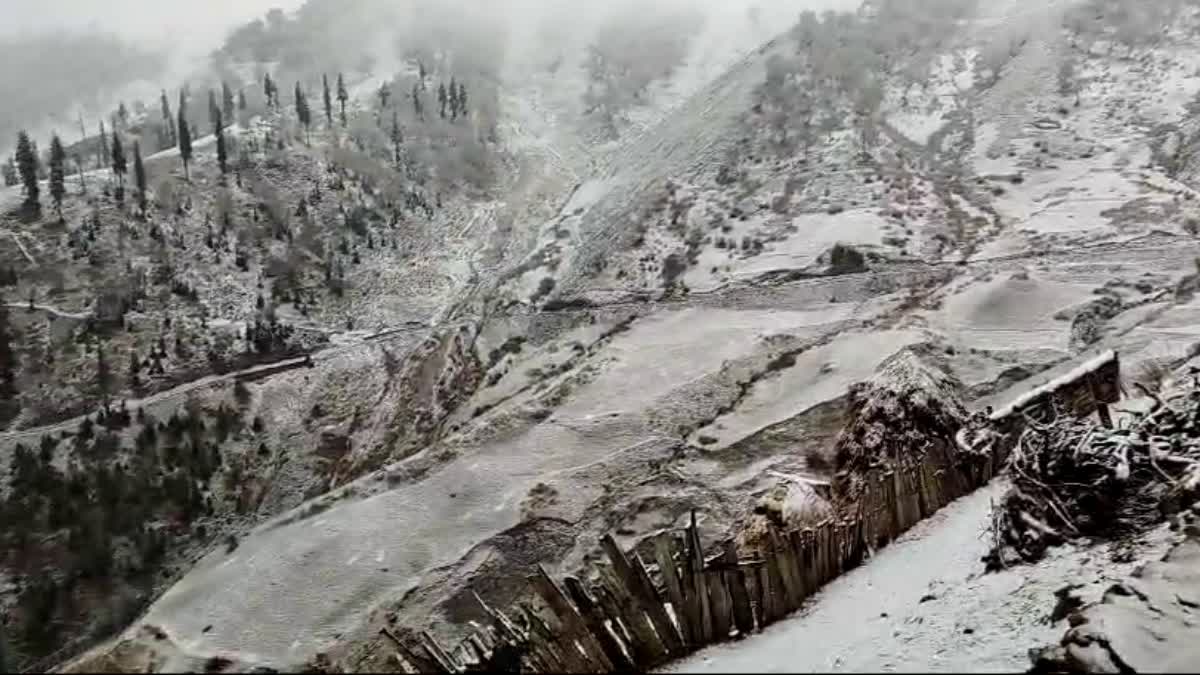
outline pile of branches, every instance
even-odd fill
[[[1085,420],[1064,417],[1042,424],[1026,416],[1026,425],[1009,458],[1008,471],[1012,486],[993,515],[993,548],[986,560],[991,570],[1017,563],[1038,561],[1049,547],[1074,539],[1120,539],[1138,535],[1189,506],[1200,496],[1200,382],[1194,381],[1189,389],[1165,399],[1146,391],[1155,401],[1151,409],[1118,428],[1106,428]]]

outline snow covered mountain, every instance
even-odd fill
[[[311,367],[248,379],[248,417],[262,417],[272,458],[248,466],[258,494],[236,539],[211,542],[125,632],[73,662],[72,668],[172,670],[199,666],[212,657],[278,669],[323,662],[354,671],[389,668],[380,626],[426,626],[446,632],[478,615],[472,592],[499,606],[518,596],[532,564],[570,571],[596,555],[598,537],[612,531],[626,544],[700,511],[706,538],[723,536],[783,474],[826,477],[848,389],[903,347],[921,345],[956,375],[978,407],[1004,400],[1092,353],[1116,347],[1128,373],[1178,366],[1197,355],[1200,206],[1194,184],[1197,10],[1191,4],[1069,0],[1046,3],[907,0],[807,3],[808,14],[781,0],[753,6],[666,4],[637,22],[599,11],[572,24],[592,48],[575,50],[569,30],[541,51],[527,46],[556,23],[515,25],[485,120],[445,144],[461,148],[495,130],[485,163],[497,180],[474,191],[453,180],[438,184],[446,202],[432,218],[409,217],[398,235],[394,254],[377,238],[347,275],[350,292],[304,316],[284,302],[279,316],[326,338]],[[291,200],[333,165],[359,167],[335,150],[347,138],[332,133],[262,172]],[[229,271],[214,294],[229,297],[211,320],[252,317],[254,273]],[[378,205],[388,196],[351,185],[339,208]],[[383,82],[414,82],[377,76],[357,83],[358,110]],[[630,44],[650,38],[653,53],[632,55]],[[233,441],[239,452],[254,453],[258,437]],[[326,204],[310,207],[332,221],[342,215]]]

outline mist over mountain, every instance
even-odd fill
[[[303,0],[198,2],[10,0],[0,10],[0,629],[0,669],[133,672],[268,670],[387,671],[420,661],[431,636],[474,659],[469,634],[530,597],[529,573],[540,565],[562,579],[592,630],[631,603],[594,586],[605,534],[646,562],[655,594],[672,559],[659,536],[696,523],[703,548],[726,554],[696,562],[722,584],[742,573],[776,584],[759,556],[771,530],[864,513],[863,491],[905,453],[944,452],[952,474],[981,458],[974,441],[1044,427],[1002,427],[989,412],[1013,409],[1100,444],[1086,455],[1119,465],[1122,429],[1084,429],[1100,385],[1066,401],[1040,395],[1088,363],[1120,371],[1125,399],[1111,418],[1172,405],[1200,358],[1200,4],[1194,0],[612,0]],[[937,664],[948,653],[963,670],[1023,670],[1031,648],[1064,625],[1038,609],[1078,575],[1112,578],[1153,551],[1148,533],[1171,509],[1192,504],[1192,441],[1156,440],[1135,479],[1163,503],[1136,503],[1120,566],[1064,521],[1043,494],[1008,499],[1013,550],[1063,544],[1062,565],[1013,566],[985,576],[977,554],[996,482],[904,544],[914,565],[883,564],[859,578],[761,662],[818,671],[837,661],[865,670]],[[636,607],[603,641],[650,670],[683,653],[642,645],[680,619]],[[724,631],[735,664],[759,661],[744,616]],[[521,664],[534,671],[574,660],[571,640]],[[1097,499],[1067,503],[1071,521],[1094,528]],[[518,608],[515,643],[545,638]],[[884,593],[889,608],[847,620]],[[929,493],[904,511],[929,515]],[[1183,435],[1161,416],[1153,433]]]

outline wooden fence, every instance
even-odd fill
[[[514,672],[597,672],[651,669],[710,645],[750,634],[790,614],[827,582],[855,566],[922,519],[991,479],[1004,458],[992,456],[972,467],[956,466],[950,450],[929,453],[908,469],[878,471],[870,476],[853,512],[806,529],[771,531],[761,556],[741,560],[731,538],[707,553],[702,548],[695,520],[681,532],[656,535],[648,561],[635,551],[624,552],[609,534],[601,542],[609,563],[597,565],[591,583],[570,575],[559,584],[541,566],[529,580],[534,593],[505,611],[488,606],[476,596],[488,620],[487,625],[473,623],[468,637],[451,649],[443,648],[428,631],[404,640],[386,628],[382,631],[397,648],[397,658],[411,671],[450,673],[495,670]]]
[[[399,662],[409,671],[450,673],[483,671],[522,672],[604,672],[651,669],[692,653],[705,646],[745,636],[787,616],[825,584],[860,563],[908,529],[952,501],[984,485],[999,472],[1024,425],[1023,411],[1062,391],[1086,390],[1091,404],[1067,406],[1067,413],[1089,414],[1115,398],[1120,369],[1115,353],[1104,355],[1017,402],[991,419],[998,436],[986,455],[959,455],[950,443],[931,443],[929,452],[904,466],[876,470],[866,476],[853,502],[840,508],[839,516],[811,528],[771,531],[759,557],[741,559],[731,538],[707,553],[702,547],[693,512],[690,525],[681,532],[658,534],[645,549],[647,561],[636,551],[624,552],[609,534],[601,542],[609,563],[596,565],[590,582],[571,575],[558,584],[541,565],[529,579],[533,593],[505,611],[490,607],[476,595],[488,625],[472,622],[468,637],[450,649],[443,648],[428,631],[403,639],[385,627],[381,632],[395,645]]]

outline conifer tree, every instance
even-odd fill
[[[192,157],[192,141],[190,129],[186,115],[187,111],[185,93],[181,91],[178,118],[177,131],[179,152],[183,163],[185,175],[185,180],[190,181],[189,168],[189,164]]]
[[[117,195],[118,195],[118,201],[123,201],[124,177],[127,171],[127,164],[121,141],[118,133],[114,130],[112,136],[112,169],[114,173],[118,178],[119,184]]]
[[[144,214],[147,207],[147,201],[146,174],[140,150],[140,142],[134,141],[133,149],[135,182],[138,193],[139,207]]]
[[[36,149],[26,132],[22,131],[18,134],[16,154],[16,162],[23,186],[25,195],[24,206],[28,209],[35,212],[40,210],[40,193],[38,183],[38,159]]]
[[[343,127],[347,127],[346,108],[346,103],[349,97],[345,86],[343,76],[339,72],[337,80],[337,97],[340,104],[340,109],[341,123]]]
[[[264,84],[263,86],[264,94],[268,108],[272,107],[273,105],[277,106],[278,101],[277,96],[277,88],[268,72],[264,76]]]
[[[6,188],[20,183],[14,157],[9,157],[0,167],[0,173],[3,177],[3,184]]]
[[[398,112],[394,110],[392,120],[391,138],[394,148],[394,160],[397,167],[399,167],[401,160],[401,145],[403,141],[403,136],[401,128],[399,124],[398,116]]]
[[[421,91],[425,91],[425,83],[427,72],[423,60],[418,60],[419,87]]]
[[[222,81],[222,114],[221,118],[225,125],[231,124],[235,118],[235,100],[233,92],[227,83]]]
[[[311,112],[304,93],[298,81],[295,86],[294,99],[295,97],[295,107],[298,119],[305,128],[306,134],[306,143],[308,143],[308,134],[311,121]]]
[[[121,101],[117,111],[117,119],[119,119],[121,124],[121,128],[124,129],[128,127],[128,121],[129,115],[128,110],[124,101]]]
[[[332,98],[327,75],[323,74],[322,76],[323,94],[323,105],[328,127],[332,128],[333,123],[332,116]]]
[[[226,147],[225,136],[222,130],[222,114],[218,109],[216,118],[214,121],[214,133],[216,140],[216,149],[218,162],[221,173],[223,176],[227,174],[227,151]]]
[[[49,189],[60,219],[62,219],[62,204],[65,193],[65,166],[66,154],[59,137],[56,133],[51,139],[49,165],[50,174],[49,179]]]
[[[239,111],[245,111],[247,108],[247,102],[244,89],[239,89],[237,96],[237,106]]]
[[[174,145],[176,141],[175,137],[174,120],[167,95],[164,88],[160,95],[160,104],[162,119],[166,137],[164,139],[166,148]]]
[[[424,121],[423,110],[423,104],[421,98],[419,84],[414,83],[411,96],[413,101],[414,113],[419,120]]]
[[[444,83],[439,83],[437,94],[437,99],[439,106],[439,111],[440,117],[444,119],[446,116],[448,99],[446,88]]]
[[[378,93],[380,100],[381,108],[387,108],[391,93],[388,85],[385,81],[381,86]]]
[[[208,117],[210,124],[214,122],[220,114],[220,108],[217,101],[216,92],[210,88],[208,92],[209,118]]]
[[[467,113],[467,92],[464,84],[460,82],[458,86],[458,95],[457,99],[458,103],[458,112],[459,116],[465,116]]]
[[[452,76],[449,88],[447,93],[451,119],[453,120],[457,118],[458,114],[458,90],[456,81]]]

